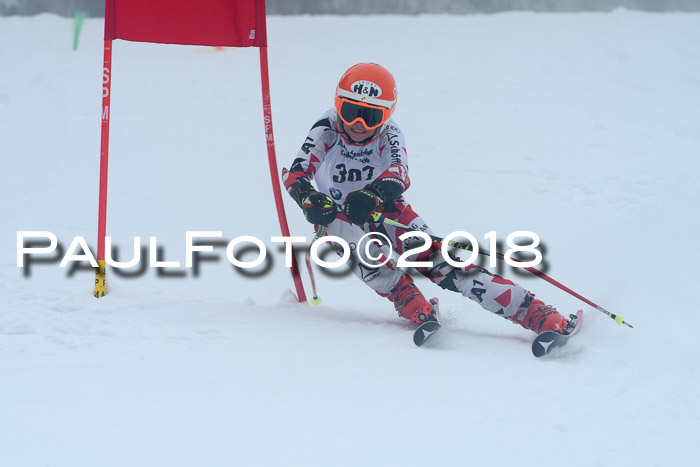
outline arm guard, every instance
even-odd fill
[[[394,200],[401,196],[404,191],[403,187],[394,181],[388,180],[377,180],[365,186],[364,189],[373,193],[379,198],[381,205]]]
[[[398,164],[393,164],[376,179],[364,188],[370,191],[378,196],[382,204],[390,202],[398,198],[407,190],[410,185],[410,181],[405,166]]]
[[[302,207],[303,200],[311,193],[316,191],[311,184],[309,178],[302,172],[290,172],[286,169],[283,169],[282,174],[284,185],[287,191],[301,209]]]

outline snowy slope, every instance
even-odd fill
[[[218,261],[203,262],[199,276],[182,267],[161,278],[154,269],[130,278],[107,272],[112,292],[100,301],[91,296],[94,274],[86,268],[70,274],[55,262],[16,268],[17,230],[52,230],[66,248],[75,235],[96,243],[103,22],[86,20],[78,52],[72,52],[72,21],[49,15],[26,18],[0,18],[0,252],[0,466],[382,465],[560,465],[563,455],[574,465],[696,465],[700,460],[693,444],[699,427],[696,287],[700,152],[700,15],[615,12],[608,14],[504,14],[488,16],[272,17],[268,19],[273,113],[279,165],[288,165],[315,119],[331,106],[335,84],[346,67],[363,60],[386,65],[397,77],[400,99],[395,118],[406,133],[413,185],[406,197],[438,233],[467,230],[479,238],[494,229],[501,240],[515,230],[533,230],[544,240],[549,275],[631,322],[636,329],[621,328],[601,313],[586,306],[584,331],[555,358],[535,360],[528,351],[532,334],[480,309],[477,305],[420,280],[424,294],[439,297],[445,327],[436,346],[426,350],[412,347],[410,326],[396,316],[391,305],[351,277],[316,273],[323,304],[315,308],[295,302],[283,251],[268,240],[278,234],[264,146],[257,51],[116,42],[114,50],[108,231],[127,259],[135,236],[156,236],[167,260],[184,262],[187,230],[221,230],[226,241],[240,235],[255,235],[269,244],[270,268],[253,277],[231,267],[217,246]],[[504,271],[546,301],[571,312],[585,305],[539,279]],[[291,200],[285,200],[292,234],[311,237],[310,229]]]

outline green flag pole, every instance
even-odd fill
[[[73,50],[76,51],[78,47],[79,38],[83,23],[86,17],[86,12],[75,12],[74,19],[74,31],[73,46]]]

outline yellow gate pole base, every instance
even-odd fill
[[[96,270],[96,274],[94,292],[94,296],[97,298],[101,298],[107,294],[106,279],[106,264],[105,260],[97,260],[98,266]]]

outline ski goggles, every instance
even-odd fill
[[[339,98],[340,104],[337,109],[340,119],[347,125],[352,125],[359,120],[368,131],[374,129],[385,123],[391,117],[391,109],[350,100],[343,97]]]

